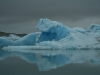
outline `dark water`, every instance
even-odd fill
[[[0,54],[0,75],[100,75],[100,51],[98,50],[66,50],[68,51],[62,50],[31,50],[26,51],[22,50],[14,51],[2,51],[1,49]]]

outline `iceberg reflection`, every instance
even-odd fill
[[[88,63],[88,64],[90,63],[92,65],[96,64],[96,65],[98,64],[99,66],[100,62],[100,50],[15,50],[17,49],[13,50],[0,51],[0,60],[4,59],[6,57],[14,55],[21,57],[21,58],[29,63],[33,63],[37,64],[38,67],[40,71],[46,71],[52,69],[57,69],[55,68],[59,67],[69,64],[74,64],[79,63],[83,64]]]

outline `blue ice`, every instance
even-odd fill
[[[61,25],[63,24],[55,21],[52,21],[48,19],[40,19],[40,20],[36,28],[42,32],[42,34],[41,34],[39,39],[38,42],[46,41],[50,41],[53,40],[57,41],[61,39],[66,37],[66,36],[70,35],[70,30],[67,26]]]
[[[44,19],[40,19],[36,27],[40,32],[31,33],[26,35],[27,36],[21,37],[15,35],[11,35],[8,37],[0,37],[0,47],[9,46],[43,46],[47,47],[47,46],[52,48],[53,49],[54,47],[61,49],[61,48],[66,49],[83,49],[81,48],[87,49],[85,48],[90,49],[100,49],[100,25],[96,24],[91,24],[89,28],[86,30],[82,28],[77,27],[73,28],[69,28],[69,27],[64,25],[61,23],[56,21],[52,21],[46,18]]]
[[[36,43],[36,37],[41,33],[31,33],[19,39],[14,41],[15,40],[4,38],[5,37],[0,37],[0,47],[9,46],[16,46],[29,45],[35,45]]]

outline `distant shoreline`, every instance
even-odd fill
[[[28,34],[21,34],[9,33],[1,32],[0,30],[0,37],[3,36],[9,36],[9,34],[14,34],[19,36],[22,37]]]

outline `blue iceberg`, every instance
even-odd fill
[[[39,31],[40,31],[42,32],[38,32],[27,34],[26,36],[22,37],[17,36],[13,35],[9,35],[11,36],[4,38],[6,37],[0,37],[0,47],[9,46],[14,46],[14,47],[9,47],[9,49],[15,47],[16,48],[15,46],[25,46],[23,47],[18,47],[22,49],[26,49],[24,48],[32,49],[37,49],[35,48],[42,49],[40,48],[44,49],[48,48],[46,49],[80,49],[78,50],[83,49],[100,49],[100,25],[96,24],[89,25],[91,26],[86,30],[82,28],[77,27],[73,28],[70,28],[66,26],[61,23],[56,21],[52,21],[48,19],[44,18],[46,19],[40,19],[36,27]],[[9,38],[11,39],[8,39]]]
[[[0,46],[1,48],[5,46],[23,46],[24,45],[25,46],[25,45],[35,45],[36,44],[36,37],[41,33],[37,32],[36,33],[31,33],[19,39],[17,38],[17,40],[13,40],[13,39],[16,39],[16,37],[19,37],[17,36],[15,37],[15,35],[12,36],[12,38],[9,39],[5,37],[0,37]],[[11,36],[11,35],[10,36]]]
[[[100,25],[96,24],[91,24],[87,31],[90,32],[100,32]]]
[[[53,40],[57,41],[61,39],[66,37],[66,36],[70,35],[70,30],[67,26],[61,25],[63,24],[55,21],[52,21],[48,19],[40,19],[40,20],[36,28],[42,32],[42,34],[41,34],[39,39],[38,42],[46,41],[50,41]]]

